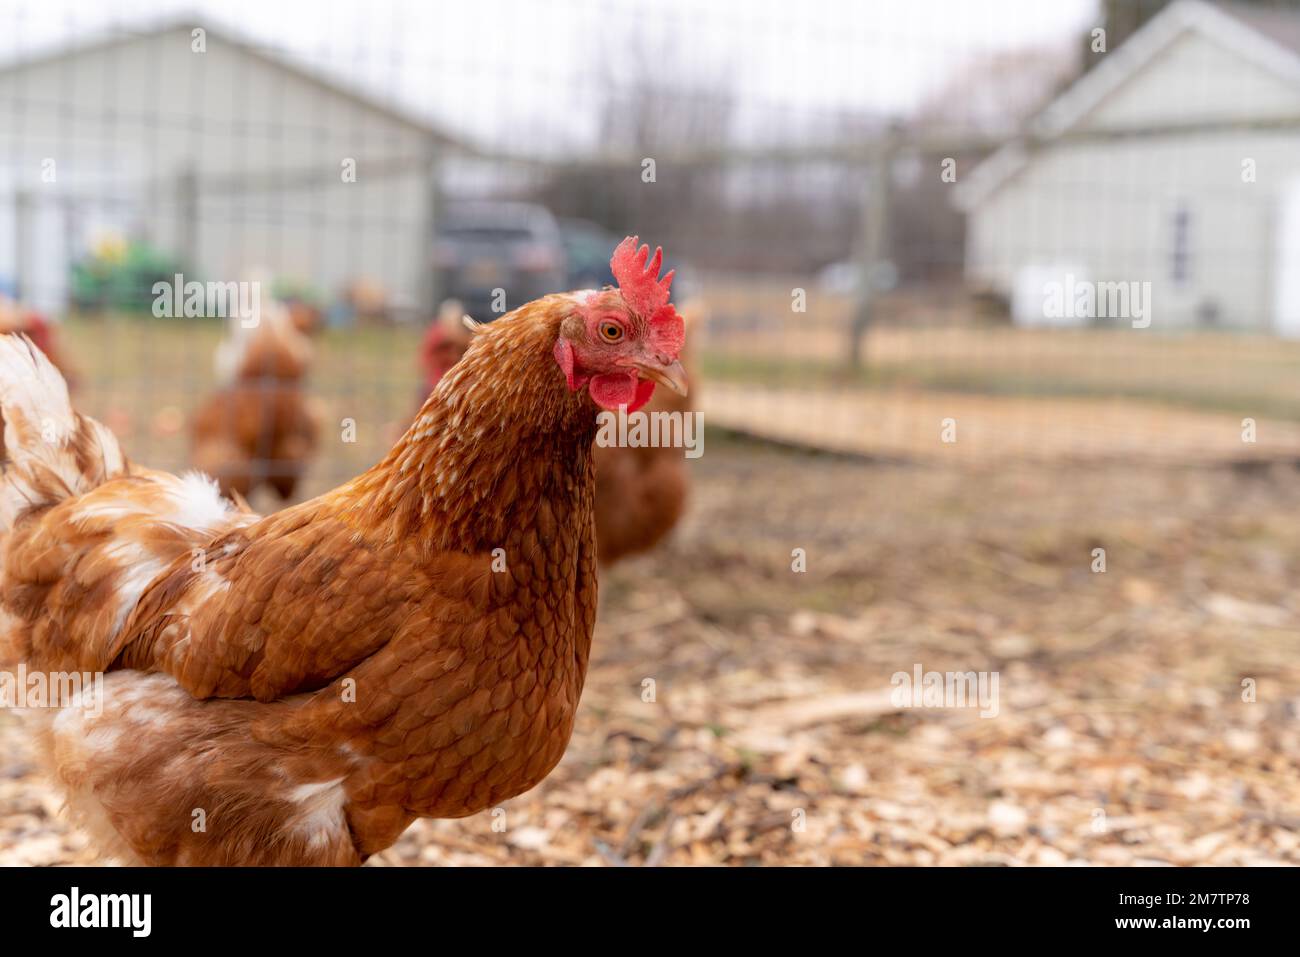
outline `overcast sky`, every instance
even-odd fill
[[[727,83],[751,120],[773,138],[793,138],[852,114],[904,114],[942,85],[954,69],[981,53],[1037,46],[1063,46],[1097,19],[1097,0],[548,0],[196,0],[187,3],[166,0],[0,0],[0,57],[9,58],[112,29],[126,29],[182,13],[232,26],[262,44],[290,53],[481,142],[508,147],[522,143],[580,141],[589,134],[610,60],[635,36],[645,50],[662,51],[667,81],[689,88],[705,77]]]

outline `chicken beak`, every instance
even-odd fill
[[[688,384],[684,368],[679,359],[667,364],[651,361],[639,362],[634,365],[643,378],[647,378],[664,385],[683,396],[688,395]]]

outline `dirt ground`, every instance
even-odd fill
[[[695,468],[692,510],[669,546],[615,569],[605,580],[592,666],[574,739],[560,767],[535,791],[465,821],[420,822],[371,866],[511,864],[1300,864],[1300,657],[1296,653],[1300,614],[1300,472],[1288,466],[1066,465],[877,465],[756,445],[712,433]],[[0,864],[60,864],[92,860],[85,838],[62,825],[55,795],[34,775],[24,736],[10,715],[0,715]],[[996,715],[981,717],[981,707],[903,707],[891,698],[891,676],[922,671],[997,673]],[[806,557],[806,572],[791,569],[796,548]]]

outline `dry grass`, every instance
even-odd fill
[[[1300,419],[1294,383],[1300,378],[1300,342],[1225,332],[1165,332],[1156,320],[1148,329],[1110,328],[1067,330],[1028,329],[975,324],[968,305],[925,293],[899,292],[882,300],[864,346],[865,369],[857,373],[846,373],[849,309],[846,298],[809,291],[806,313],[792,312],[790,287],[778,282],[740,290],[718,283],[705,298],[710,316],[701,339],[706,369],[712,377],[765,386],[839,391],[885,387],[1031,398],[1058,397],[1123,398],[1260,418]]]
[[[713,314],[702,330],[703,407],[710,422],[780,440],[871,455],[945,462],[954,459],[1150,459],[1194,462],[1300,456],[1300,407],[1293,385],[1300,377],[1300,343],[1213,334],[1173,337],[1146,331],[1037,331],[966,328],[877,328],[867,341],[872,366],[858,377],[846,376],[839,359],[817,358],[806,350],[810,338],[763,313],[754,329],[736,327],[743,299]],[[188,463],[186,418],[212,386],[211,356],[220,332],[218,322],[119,319],[75,321],[68,330],[69,350],[85,375],[77,403],[112,426],[134,458],[166,468],[179,469]],[[306,492],[313,495],[350,478],[380,458],[410,419],[417,402],[416,354],[420,330],[406,327],[327,332],[318,342],[309,388],[324,423],[321,455],[307,477]],[[823,310],[798,321],[819,324],[842,352],[843,334]],[[941,421],[957,420],[957,443],[941,443]],[[1257,442],[1242,443],[1242,419],[1255,419]],[[344,419],[356,422],[355,442],[342,441]],[[772,291],[754,301],[774,310]]]
[[[1031,400],[1015,397],[899,388],[863,390],[849,389],[786,388],[715,381],[708,383],[701,399],[707,422],[794,445],[877,457],[937,463],[1110,461],[1122,467],[1144,462],[1201,463],[1236,461],[1300,461],[1300,423],[1252,417],[1253,426],[1247,431],[1244,416],[1182,408],[1160,403],[1118,399],[1044,397]]]

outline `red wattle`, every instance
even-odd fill
[[[647,402],[653,393],[655,385],[653,381],[639,380],[635,373],[605,373],[594,376],[591,380],[589,390],[594,401],[604,409],[616,410],[621,406],[626,406],[629,412],[637,410]]]
[[[636,395],[632,403],[628,404],[628,411],[632,412],[636,411],[646,404],[653,395],[657,384],[654,381],[645,379],[638,379]]]

